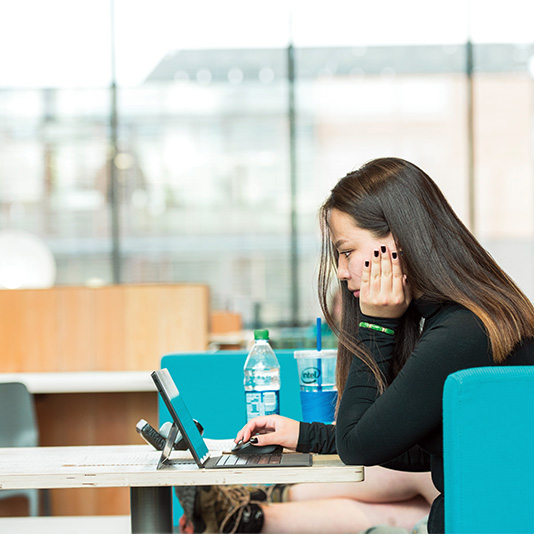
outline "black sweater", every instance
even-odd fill
[[[359,358],[353,358],[335,425],[301,423],[297,450],[304,452],[338,453],[344,463],[355,465],[379,465],[405,471],[431,471],[434,484],[441,494],[433,503],[428,526],[430,534],[444,533],[442,414],[442,395],[445,380],[449,374],[462,369],[494,365],[488,337],[480,320],[470,311],[456,304],[434,304],[420,299],[411,303],[425,320],[421,338],[401,371],[382,395],[378,395],[374,376]],[[384,372],[388,375],[394,344],[394,336],[360,327],[359,337]],[[518,347],[507,359],[504,365],[534,365],[534,341],[529,341]],[[395,329],[398,320],[364,317],[363,320]]]

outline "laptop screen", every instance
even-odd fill
[[[173,420],[174,425],[178,427],[187,444],[189,449],[198,465],[201,466],[206,462],[209,457],[209,451],[173,380],[167,368],[159,370],[154,371],[151,375],[162,398]],[[168,454],[170,454],[171,447],[166,447]]]

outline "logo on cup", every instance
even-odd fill
[[[309,367],[305,369],[304,369],[301,374],[301,379],[302,383],[307,384],[311,384],[317,382],[321,374],[321,372],[318,368],[314,367]]]

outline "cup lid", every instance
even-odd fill
[[[333,358],[337,357],[337,349],[324,349],[320,351],[314,350],[308,349],[310,350],[300,350],[294,351],[294,358]]]

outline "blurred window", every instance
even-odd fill
[[[117,271],[121,282],[203,282],[211,285],[212,306],[242,313],[246,325],[309,324],[319,312],[315,288],[319,245],[317,209],[337,180],[369,159],[386,155],[404,157],[419,165],[436,180],[455,209],[531,298],[534,294],[533,209],[534,194],[532,132],[534,49],[530,26],[534,9],[526,1],[510,0],[505,7],[477,0],[440,2],[380,0],[365,4],[334,0],[327,4],[274,0],[262,11],[253,3],[243,0],[179,3],[172,0],[98,0],[88,2],[22,0],[0,7],[0,46],[8,51],[0,60],[0,229],[28,230],[48,243],[57,261],[57,284],[113,283]],[[296,254],[292,254],[291,169],[296,170]],[[295,160],[291,161],[289,100],[292,91],[295,99]],[[467,78],[466,40],[473,41],[473,78]],[[473,137],[468,130],[470,81],[473,88]],[[291,79],[288,69],[288,45],[294,46],[295,72]],[[475,198],[469,198],[471,178],[474,182]],[[472,222],[469,208],[471,199],[476,210]],[[297,315],[291,300],[298,296]],[[473,148],[473,173],[468,166]]]

